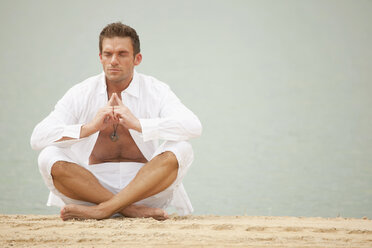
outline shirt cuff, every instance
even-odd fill
[[[159,126],[160,120],[159,118],[156,118],[152,119],[139,119],[142,130],[142,133],[143,141],[146,142],[150,140],[158,139],[159,137]]]
[[[81,138],[80,137],[81,128],[82,124],[78,124],[74,125],[69,125],[65,127],[63,132],[62,133],[62,137],[67,137],[77,139]]]

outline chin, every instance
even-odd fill
[[[109,81],[113,82],[114,83],[119,83],[125,80],[126,79],[122,76],[117,75],[117,76],[108,75],[107,77]]]
[[[118,74],[119,73],[113,73],[115,74],[108,72],[110,73],[106,73],[106,77],[108,77],[108,78],[113,80],[116,79],[123,78],[123,76]]]

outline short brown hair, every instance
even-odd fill
[[[102,47],[103,39],[106,38],[123,37],[127,37],[131,38],[133,49],[134,55],[138,54],[140,51],[140,42],[139,37],[136,32],[136,30],[127,25],[123,24],[120,22],[115,22],[117,23],[112,23],[107,25],[101,32],[99,38],[99,50],[101,54],[102,52]]]

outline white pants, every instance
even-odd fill
[[[175,206],[180,215],[190,214],[193,210],[189,199],[182,185],[182,181],[193,160],[193,151],[191,145],[185,141],[178,142],[166,141],[156,150],[151,159],[160,154],[166,151],[170,151],[175,154],[179,165],[177,178],[170,186],[163,191],[157,194],[137,202],[134,204],[141,204],[149,207],[166,208],[169,206]],[[38,159],[39,169],[46,185],[51,192],[47,205],[52,206],[62,206],[66,204],[96,205],[88,202],[72,199],[64,195],[55,188],[51,174],[52,166],[58,161],[76,162],[74,155],[69,148],[62,148],[54,146],[48,146],[41,151]],[[144,164],[133,162],[112,162],[92,165],[80,165],[91,172],[99,181],[101,185],[113,193],[116,194],[128,185],[133,179]]]

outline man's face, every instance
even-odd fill
[[[127,37],[115,37],[111,38],[104,38],[102,42],[102,52],[100,55],[100,60],[102,64],[107,80],[113,83],[117,83],[126,82],[131,80],[133,75],[134,66],[140,64],[142,57],[139,52],[135,57],[133,54],[133,48],[131,38]]]

